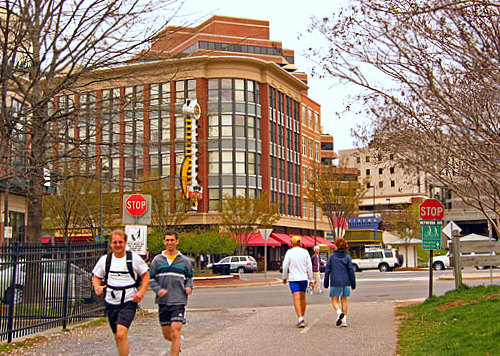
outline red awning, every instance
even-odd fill
[[[272,232],[271,237],[282,244],[290,246],[292,246],[291,239],[291,238],[289,235],[281,233],[273,233]]]
[[[334,244],[323,237],[319,236],[317,236],[316,239],[317,244],[322,244],[327,246],[331,248],[335,248],[335,244]]]
[[[246,239],[247,243],[247,246],[265,246],[265,242],[261,234],[257,232],[258,233],[250,233],[248,234],[248,238]],[[281,246],[281,243],[277,241],[273,238],[270,235],[267,240],[267,246],[273,246],[271,247],[277,246]]]
[[[309,236],[306,236],[296,235],[301,237],[301,242],[304,247],[314,247],[314,242],[313,238]],[[292,236],[294,236],[293,234]]]

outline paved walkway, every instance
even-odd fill
[[[295,329],[296,318],[292,306],[249,309],[225,309],[205,311],[187,311],[188,322],[183,329],[184,341],[181,355],[225,356],[294,355],[322,356],[326,354],[368,356],[389,356],[395,354],[396,341],[393,309],[395,304],[391,302],[374,302],[351,304],[348,319],[349,327],[335,327],[335,316],[331,306],[326,304],[309,306],[306,313],[306,329]],[[68,332],[57,331],[50,334],[46,334],[47,338],[31,347],[14,350],[10,355],[40,356],[73,355],[91,356],[98,355],[116,355],[114,340],[106,322],[101,325],[72,329]],[[169,355],[170,344],[162,338],[156,314],[137,315],[132,325],[129,334],[132,355]]]

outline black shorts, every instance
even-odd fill
[[[120,305],[116,305],[105,303],[106,309],[106,314],[113,333],[117,333],[117,324],[122,325],[129,328],[135,316],[137,308],[137,303],[130,301]]]
[[[159,304],[159,319],[161,326],[166,326],[171,325],[172,322],[181,322],[184,324],[186,323],[185,316],[185,305],[173,305]]]

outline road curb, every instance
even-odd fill
[[[474,274],[472,275],[462,274],[462,279],[465,280],[488,280],[491,278],[496,279],[500,279],[500,274],[495,272],[492,276],[492,277],[488,274]],[[440,280],[455,280],[454,275],[450,274],[446,274],[448,275],[442,275],[437,278]]]
[[[198,286],[194,286],[194,289],[204,289],[225,288],[245,288],[249,287],[270,286],[278,285],[282,284],[282,280],[278,279],[273,279],[275,280],[271,280],[268,282],[252,282],[246,283],[222,284],[206,285]]]

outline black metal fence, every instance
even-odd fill
[[[80,321],[87,318],[103,316],[103,301],[93,293],[92,282],[92,270],[97,261],[107,250],[107,243],[76,245],[27,244],[15,242],[0,247],[0,341],[9,341],[13,339],[57,327],[65,328],[68,324]]]

